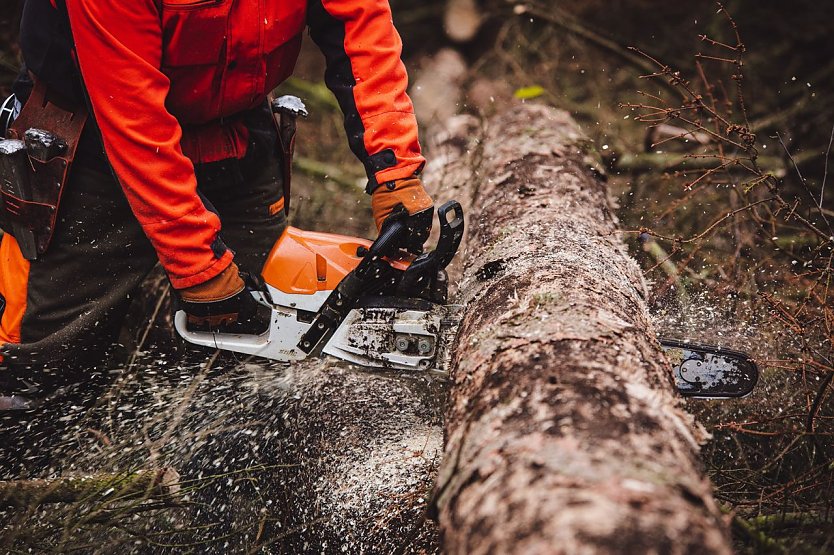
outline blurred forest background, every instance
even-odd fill
[[[543,0],[391,0],[413,82],[444,102],[424,105],[420,89],[413,91],[425,129],[442,129],[443,116],[451,112],[483,113],[512,108],[513,100],[550,103],[573,113],[595,145],[620,209],[625,238],[650,281],[659,331],[666,336],[697,339],[751,352],[764,374],[755,394],[745,400],[719,402],[687,401],[687,406],[713,436],[702,452],[718,497],[732,519],[739,552],[822,553],[834,551],[834,349],[834,306],[831,288],[834,251],[834,166],[829,167],[834,125],[834,4],[809,0],[728,1],[724,12],[714,1],[592,0],[571,3]],[[311,121],[303,124],[298,163],[302,178],[294,216],[294,225],[368,234],[367,202],[356,187],[362,172],[346,148],[337,107],[322,83],[322,60],[307,40],[298,73],[284,88],[303,97],[313,109]],[[5,0],[0,20],[0,94],[5,94],[20,65],[15,40],[20,0]],[[327,201],[340,194],[341,204]]]

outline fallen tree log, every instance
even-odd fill
[[[586,149],[587,141],[567,113],[537,105],[520,105],[480,125],[471,118],[453,123],[428,174],[448,188],[443,195],[458,196],[470,207],[464,276],[459,295],[467,305],[454,358],[445,428],[445,451],[434,498],[446,553],[597,553],[601,552],[730,553],[729,536],[698,459],[698,432],[691,417],[682,411],[646,309],[644,278],[617,235],[617,221],[604,183]]]

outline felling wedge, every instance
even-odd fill
[[[315,355],[327,354],[361,366],[407,370],[444,369],[446,349],[456,327],[456,305],[446,305],[448,283],[445,268],[456,254],[463,236],[464,218],[460,204],[452,200],[439,208],[440,235],[436,250],[416,256],[393,247],[407,231],[404,221],[394,221],[385,226],[375,241],[324,233],[309,232],[289,227],[274,245],[262,272],[262,283],[253,294],[258,302],[270,309],[269,327],[260,335],[187,330],[185,312],[175,314],[175,328],[185,340],[198,345],[289,362]]]

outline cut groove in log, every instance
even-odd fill
[[[478,127],[471,117],[452,124],[437,159],[444,170],[432,174],[447,185],[443,196],[459,196],[470,206],[465,268],[459,296],[467,305],[452,366],[450,397],[445,426],[446,442],[435,498],[446,553],[592,553],[597,552],[730,553],[729,535],[698,459],[698,430],[673,393],[671,376],[650,321],[645,302],[646,290],[641,273],[616,234],[617,223],[604,183],[594,171],[587,140],[567,113],[536,105],[520,105]]]

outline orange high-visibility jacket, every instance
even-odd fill
[[[78,65],[109,161],[139,222],[152,242],[175,289],[198,284],[220,273],[231,262],[232,252],[218,247],[219,217],[205,208],[197,193],[193,163],[244,156],[247,142],[246,129],[234,116],[264,103],[266,95],[293,72],[305,24],[327,59],[325,81],[337,97],[344,112],[350,146],[365,166],[372,184],[414,175],[423,165],[412,104],[406,93],[407,77],[401,57],[401,39],[394,28],[388,0],[65,0]]]

